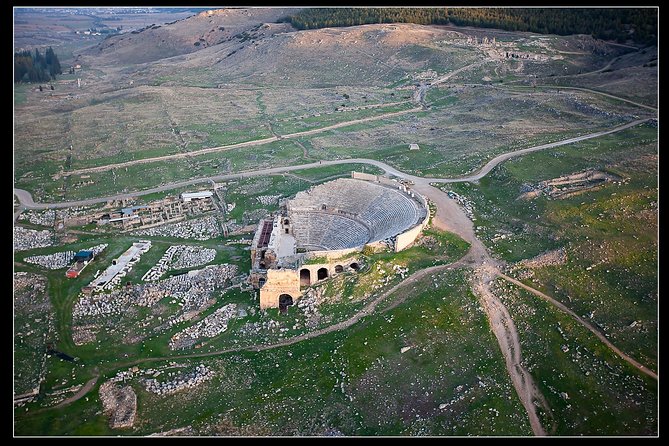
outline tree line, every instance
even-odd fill
[[[43,55],[37,48],[33,51],[25,50],[14,53],[14,82],[46,82],[56,78],[57,75],[62,73],[62,69],[57,56],[50,46]]]
[[[657,44],[658,28],[658,10],[653,8],[483,8],[307,8],[280,20],[290,22],[297,30],[382,23],[413,23],[427,25],[439,25],[452,24],[460,26],[468,26],[561,35],[586,34],[595,38],[623,43],[629,40],[639,44],[648,45]]]

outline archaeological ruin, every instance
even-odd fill
[[[277,215],[260,221],[251,245],[251,259],[252,265],[249,280],[255,289],[259,290],[261,309],[278,308],[282,311],[299,299],[304,289],[332,276],[349,271],[354,272],[360,269],[361,262],[358,254],[367,246],[376,247],[388,246],[398,252],[412,244],[428,222],[429,214],[426,200],[404,183],[381,176],[352,172],[352,178],[341,178],[315,186],[306,191],[300,192],[292,199],[283,202]]]

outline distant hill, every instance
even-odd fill
[[[366,24],[402,22],[427,25],[442,24],[449,24],[516,31],[526,31],[547,34],[567,35],[576,34],[587,34],[599,39],[617,41],[621,43],[631,42],[648,45],[656,44],[658,33],[658,10],[654,8],[527,8],[520,9],[507,8],[308,8],[283,18],[298,29],[309,29],[329,27],[352,26]]]
[[[244,39],[248,32],[258,28],[262,23],[274,23],[280,18],[300,11],[294,8],[253,8],[249,9],[228,9],[206,10],[190,17],[165,24],[153,24],[141,29],[109,37],[88,51],[89,55],[108,56],[116,63],[131,64],[150,62],[166,58],[191,53],[224,42],[236,39]]]

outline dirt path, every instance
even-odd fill
[[[494,269],[488,268],[479,268],[475,273],[476,279],[474,290],[479,297],[490,324],[492,331],[497,339],[504,357],[507,369],[520,400],[527,412],[533,433],[537,436],[545,436],[546,432],[540,421],[537,409],[541,408],[544,412],[552,417],[552,413],[543,395],[536,385],[531,375],[522,364],[521,348],[517,330],[513,321],[508,311],[501,301],[490,291],[489,284],[494,276]]]
[[[472,245],[475,252],[473,255],[470,251],[468,255],[476,257],[482,261],[485,256],[485,249],[475,235],[472,221],[466,215],[460,206],[444,192],[435,187],[430,185],[428,181],[422,180],[414,183],[413,189],[436,205],[436,213],[432,220],[432,225],[437,228],[446,231],[454,233],[459,236]]]
[[[469,252],[459,262],[476,267],[472,287],[478,295],[504,358],[506,367],[517,394],[527,413],[533,433],[537,436],[547,435],[537,413],[537,407],[541,407],[545,414],[551,415],[550,407],[528,371],[522,365],[521,349],[517,330],[508,311],[501,301],[489,290],[489,282],[494,277],[493,272],[498,270],[498,262],[490,256],[486,248],[475,234],[472,221],[465,215],[461,207],[445,193],[429,184],[427,180],[421,180],[413,188],[436,204],[437,210],[432,222],[435,227],[455,233],[471,244]]]
[[[91,379],[87,382],[85,384],[77,393],[70,397],[57,404],[54,408],[59,408],[69,404],[80,399],[91,390],[93,389],[99,377],[97,375]]]
[[[305,145],[298,140],[297,140],[293,142],[302,148],[303,153],[303,157],[306,159],[314,159],[312,158],[311,158]]]
[[[382,114],[374,116],[352,120],[314,129],[261,139],[191,151],[178,153],[170,155],[159,156],[100,166],[72,170],[59,173],[54,176],[55,179],[67,175],[77,175],[87,173],[99,172],[142,164],[178,159],[218,152],[227,151],[234,149],[245,147],[262,145],[283,139],[288,139],[306,136],[320,133],[335,129],[372,121],[379,120],[415,112],[422,111],[422,107],[415,107],[415,108]]]
[[[484,165],[477,173],[457,178],[441,178],[429,179],[434,183],[451,183],[469,181],[477,181],[484,177],[493,169],[502,162],[514,157],[537,151],[553,148],[595,138],[622,131],[631,127],[633,127],[650,120],[652,118],[646,118],[633,121],[623,125],[610,129],[555,142],[532,147],[502,154],[494,158]]]
[[[444,82],[463,71],[479,66],[485,63],[487,61],[479,61],[465,66],[448,73],[438,78],[431,82],[431,85],[437,85]]]
[[[373,165],[395,176],[413,181],[417,185],[425,185],[431,183],[450,183],[474,181],[478,180],[489,173],[492,169],[502,162],[514,157],[540,150],[548,149],[621,131],[652,119],[648,118],[634,121],[624,125],[611,129],[556,142],[505,153],[498,156],[491,160],[475,174],[456,178],[424,178],[404,173],[381,161],[363,158],[352,158],[336,160],[326,160],[312,163],[254,170],[187,180],[163,185],[145,190],[90,199],[55,203],[35,203],[30,192],[15,187],[14,192],[22,206],[26,209],[51,209],[83,206],[145,195],[190,185],[213,181],[223,181],[254,176],[263,176],[316,167],[343,164],[366,164]],[[253,142],[239,144],[248,145]],[[413,109],[408,111],[415,111],[419,109]]]
[[[414,273],[377,297],[348,319],[337,323],[330,326],[271,344],[254,346],[236,347],[209,352],[144,358],[115,364],[107,371],[138,365],[146,362],[210,357],[240,351],[263,351],[288,346],[333,332],[344,330],[355,324],[365,317],[372,314],[380,303],[399,289],[413,283],[430,274],[444,270],[454,269],[464,266],[463,261],[459,260],[450,264],[437,265],[420,270]],[[90,380],[74,395],[58,404],[54,408],[61,407],[78,400],[94,388],[98,375]],[[406,299],[406,295],[391,304],[384,312],[398,305]]]
[[[657,108],[629,100],[624,98],[599,91],[586,88],[582,87],[576,87],[556,85],[537,85],[537,87],[558,89],[563,90],[574,90],[583,91],[607,97],[617,100],[629,103],[656,112]]]
[[[615,353],[621,358],[640,371],[656,380],[658,379],[657,374],[629,356],[616,347],[597,329],[559,301],[521,282],[506,275],[499,271],[495,273],[500,277],[526,290],[547,301],[572,317],[596,336]]]
[[[414,93],[413,97],[413,101],[424,109],[429,108],[425,101],[425,97],[428,90],[431,86],[437,85],[444,82],[463,71],[467,70],[480,65],[484,63],[484,61],[480,61],[465,66],[448,73],[434,80],[429,83],[421,82],[418,87]]]

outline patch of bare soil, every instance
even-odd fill
[[[102,401],[104,412],[108,415],[110,427],[114,429],[119,428],[128,428],[132,427],[135,419],[137,407],[137,400],[135,392],[131,386],[121,386],[111,381],[108,381],[101,385],[99,391],[101,401]]]

